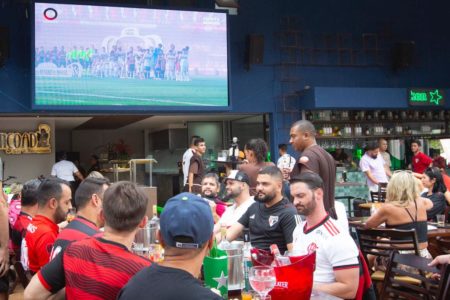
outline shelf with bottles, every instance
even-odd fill
[[[433,111],[411,110],[393,110],[395,111],[379,110],[366,111],[360,110],[345,110],[341,111],[329,110],[308,110],[304,112],[306,119],[316,124],[329,123],[333,123],[340,124],[345,123],[352,124],[364,122],[365,123],[420,123],[426,122],[435,123],[442,123],[450,121],[450,111],[439,110]]]

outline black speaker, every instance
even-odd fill
[[[1,67],[5,64],[7,59],[9,56],[9,31],[7,27],[0,27],[0,67]]]
[[[249,69],[250,65],[257,64],[261,64],[263,63],[264,51],[264,36],[262,35],[248,35],[246,39],[245,63],[247,69]]]
[[[401,42],[397,42],[393,45],[392,52],[392,66],[393,70],[397,70],[410,67],[414,64],[415,52],[415,41],[403,41]]]

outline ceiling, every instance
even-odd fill
[[[53,117],[46,117],[46,119],[55,119],[55,130],[94,130],[119,129],[140,130],[165,127],[174,126],[185,126],[187,122],[202,121],[235,121],[241,123],[258,123],[263,121],[262,115],[240,114],[215,114],[211,115],[205,114],[185,114],[181,115],[133,115],[135,116],[125,115],[97,116],[88,117],[84,116],[80,117],[75,116]]]

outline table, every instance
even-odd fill
[[[385,203],[379,202],[368,202],[366,203],[359,204],[359,206],[361,209],[365,209],[370,210],[373,204],[374,206],[375,204],[375,208],[378,209]]]
[[[431,255],[435,257],[439,255],[446,254],[440,248],[436,239],[438,236],[445,237],[450,237],[450,224],[446,224],[445,227],[440,227],[436,229],[428,230],[427,234],[428,238],[428,249]],[[350,227],[359,227],[363,226],[369,217],[352,217],[348,219]],[[436,226],[436,223],[432,222],[427,223],[430,225]]]

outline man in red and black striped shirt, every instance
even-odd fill
[[[104,194],[109,185],[109,180],[102,178],[95,178],[89,177],[82,182],[75,193],[75,204],[78,209],[76,218],[70,222],[66,228],[60,232],[54,244],[52,252],[52,258],[65,249],[71,242],[81,240],[100,233],[98,228],[104,225],[100,218],[100,215]]]
[[[56,293],[65,286],[67,299],[115,299],[120,290],[133,275],[145,267],[150,265],[150,261],[134,254],[130,250],[136,231],[145,226],[148,218],[145,214],[147,207],[147,195],[134,184],[129,182],[119,182],[112,185],[105,192],[103,202],[103,210],[101,215],[105,222],[105,231],[103,237],[94,237],[74,242],[35,275],[26,289],[24,295],[26,299],[46,299],[52,294]]]

